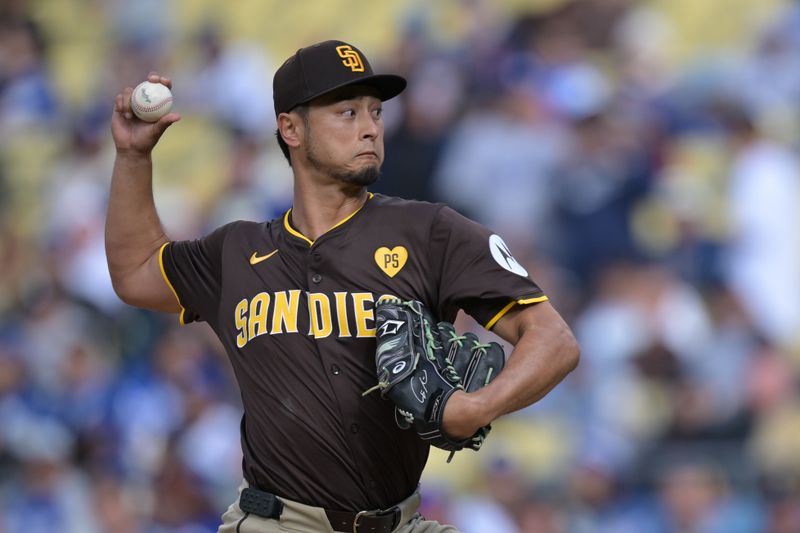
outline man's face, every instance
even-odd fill
[[[384,158],[382,108],[382,103],[373,89],[367,87],[351,86],[323,96],[310,102],[304,126],[303,144],[307,161],[312,168],[320,173],[349,184],[360,186],[366,186],[376,181]]]

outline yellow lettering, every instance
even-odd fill
[[[257,336],[268,333],[267,324],[267,313],[270,300],[270,295],[264,291],[252,298],[250,303],[249,322],[249,341]]]
[[[236,346],[242,348],[256,337],[267,334],[298,333],[298,319],[300,311],[301,291],[295,289],[272,293],[260,292],[251,299],[241,299],[234,308],[234,323],[236,330]],[[349,338],[354,335],[359,338],[368,338],[376,336],[374,307],[375,297],[371,292],[351,293],[355,327],[351,326],[348,305],[348,292],[333,292],[333,302],[329,295],[322,293],[307,293],[307,305],[309,320],[309,334],[318,339],[328,337],[334,333],[334,320],[338,328],[337,334],[341,338]],[[396,265],[398,260],[397,254],[385,254],[386,265]],[[386,294],[377,299],[395,296]]]
[[[351,335],[348,322],[346,302],[347,292],[335,292],[337,314],[339,330],[339,337],[350,337]]]
[[[372,293],[352,293],[357,330],[357,337],[375,337],[374,318],[374,308],[365,309],[365,302],[373,302],[373,297]]]
[[[247,319],[245,315],[247,311],[248,305],[247,299],[242,299],[237,305],[235,309],[235,326],[238,331],[236,339],[237,347],[242,348],[247,343],[248,339],[246,330],[247,324]]]
[[[274,294],[273,314],[271,334],[284,333],[298,333],[297,322],[299,303],[300,290],[291,290],[289,291],[282,291]]]
[[[330,335],[332,331],[332,323],[330,302],[328,296],[322,293],[308,293],[308,301],[310,320],[310,329],[309,334],[313,334],[315,338],[324,338]]]

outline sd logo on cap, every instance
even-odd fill
[[[384,101],[398,95],[406,86],[406,80],[401,76],[389,74],[374,74],[368,60],[356,47],[338,40],[330,40],[299,49],[294,55],[287,59],[276,72],[273,81],[273,97],[276,116],[290,111],[295,107],[327,93],[345,86],[356,84],[369,86],[377,89],[379,98]]]

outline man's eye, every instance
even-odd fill
[[[348,109],[342,112],[342,114],[343,116],[348,117],[353,117],[355,114],[354,110],[350,109]]]
[[[382,115],[382,108],[378,108],[373,111],[375,118],[380,118]]]

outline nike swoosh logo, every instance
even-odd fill
[[[256,251],[253,253],[249,260],[251,265],[255,265],[271,257],[279,251],[277,249],[266,255],[262,256],[258,256]]]

